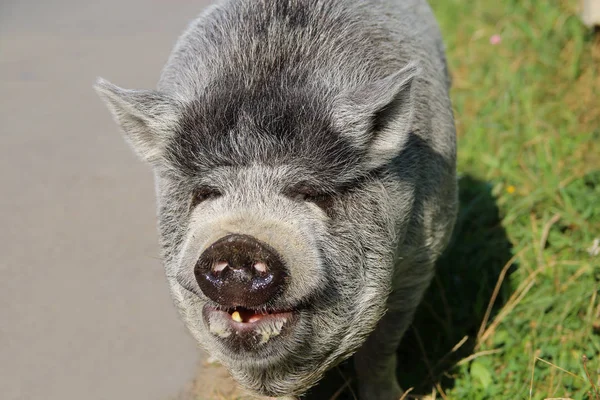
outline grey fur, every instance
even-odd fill
[[[123,90],[101,79],[96,86],[135,151],[153,166],[157,191],[160,238],[166,271],[174,300],[192,334],[246,389],[272,396],[300,395],[317,382],[325,371],[355,353],[361,400],[393,400],[401,395],[395,376],[395,351],[434,273],[433,264],[448,243],[456,215],[455,128],[448,92],[450,84],[441,36],[430,8],[424,0],[232,0],[218,2],[190,24],[177,43],[162,74],[156,91]],[[232,334],[219,320],[202,321],[202,307],[209,301],[194,282],[193,267],[203,249],[228,233],[252,235],[279,251],[291,273],[286,293],[268,306],[284,309],[298,308],[300,317],[291,334],[277,339],[282,326],[265,326],[256,354],[229,349],[223,340]],[[327,198],[327,206],[296,196],[298,185],[308,186]],[[194,190],[205,185],[221,193],[191,208]]]

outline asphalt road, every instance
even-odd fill
[[[176,394],[193,375],[197,361],[196,347],[173,308],[158,255],[152,171],[137,160],[124,142],[114,122],[91,87],[96,77],[101,75],[119,85],[134,88],[153,88],[174,41],[189,21],[205,7],[206,1],[176,0],[105,0],[97,2],[70,0],[3,0],[0,4],[0,397],[4,400],[28,399],[59,400],[129,399],[162,400]]]

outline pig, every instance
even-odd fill
[[[135,153],[151,167],[154,174],[161,253],[173,301],[194,338],[248,391],[263,396],[294,398],[317,384],[325,372],[353,355],[360,400],[395,400],[403,394],[394,374],[397,363],[396,350],[434,274],[434,263],[448,244],[457,214],[456,138],[444,44],[432,11],[425,0],[228,0],[215,3],[196,18],[179,37],[154,90],[123,89],[99,77],[95,86]]]

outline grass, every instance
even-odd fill
[[[577,0],[430,0],[446,40],[453,81],[452,95],[458,131],[461,210],[453,244],[439,263],[438,273],[414,324],[399,349],[398,378],[405,389],[413,388],[405,398],[482,399],[547,399],[600,400],[600,255],[593,256],[588,250],[600,235],[600,36],[583,27],[578,17]],[[337,390],[343,384],[342,375],[351,376],[348,363],[331,372],[329,380]],[[335,396],[339,399],[354,399],[351,386]],[[312,397],[320,399],[332,397],[328,395],[316,391]],[[489,38],[498,34],[502,42],[493,45]]]
[[[405,386],[449,399],[544,399],[549,398],[600,399],[597,374],[600,369],[600,302],[597,296],[600,278],[600,256],[592,256],[587,250],[600,235],[600,38],[582,26],[577,16],[577,1],[482,1],[436,0],[431,1],[445,36],[454,83],[452,94],[459,135],[459,170],[461,178],[462,209],[454,244],[440,262],[438,277],[420,314],[402,347],[420,369],[400,367],[399,377]],[[502,41],[494,46],[489,38],[498,34]],[[451,348],[466,337],[459,349]],[[488,307],[497,286],[494,303]]]
[[[454,84],[452,94],[459,135],[459,172],[464,176],[461,183],[462,207],[455,243],[440,262],[438,278],[412,332],[412,339],[420,337],[424,345],[453,346],[467,335],[467,341],[436,368],[427,366],[428,392],[449,399],[544,399],[549,398],[600,399],[598,376],[600,368],[600,300],[597,295],[600,281],[600,255],[593,257],[587,250],[600,235],[600,38],[582,26],[577,15],[577,1],[516,0],[467,2],[459,0],[436,0],[432,3],[446,40]],[[504,266],[506,273],[487,319],[485,314]],[[440,359],[436,348],[423,351],[420,358]],[[492,46],[491,36],[500,35],[501,43]],[[406,387],[420,384],[400,377]]]

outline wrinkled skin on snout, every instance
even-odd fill
[[[449,82],[441,39],[429,7],[421,0],[375,2],[346,0],[338,2],[292,1],[223,1],[198,18],[183,34],[164,69],[157,90],[127,90],[100,79],[95,85],[135,152],[154,169],[162,255],[173,299],[190,331],[212,356],[220,361],[243,387],[266,396],[300,395],[319,381],[325,372],[354,353],[361,400],[394,400],[402,394],[395,377],[396,349],[432,277],[434,262],[447,245],[456,215],[455,146],[454,122],[448,94]]]

